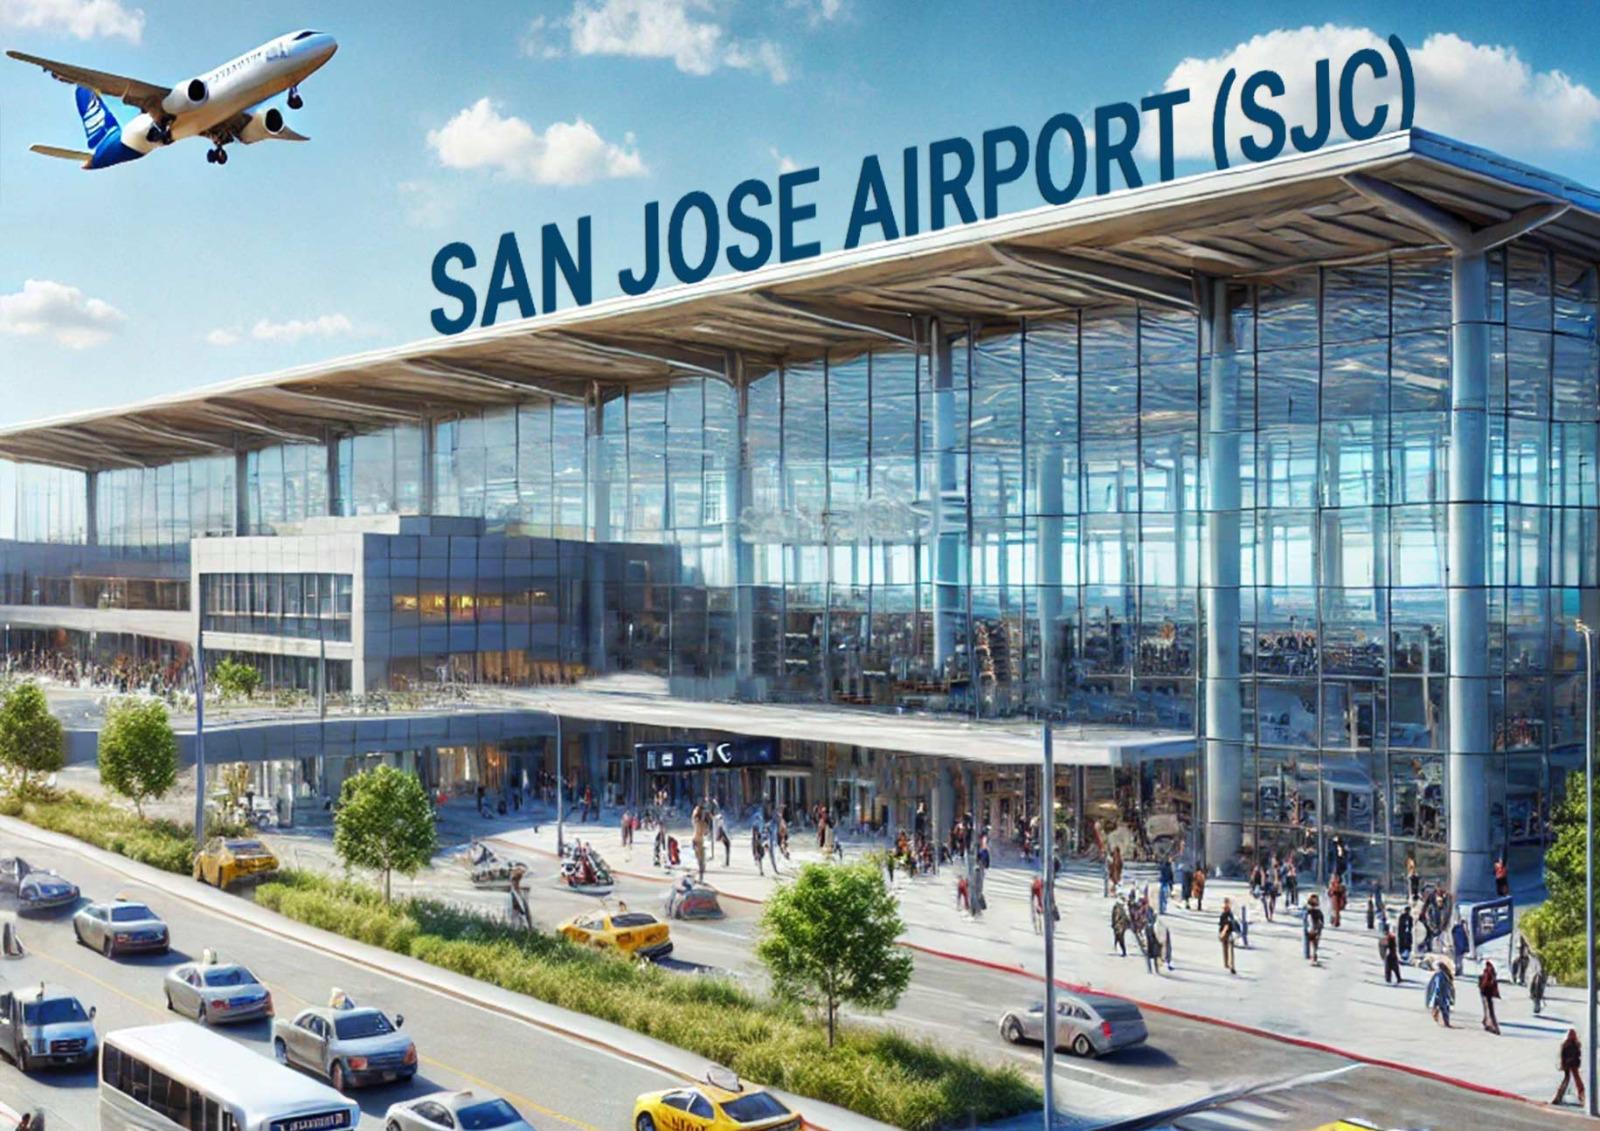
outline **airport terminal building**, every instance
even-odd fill
[[[1480,150],[1415,130],[463,334],[0,431],[0,609],[7,651],[181,666],[202,637],[208,658],[245,656],[274,682],[364,697],[439,682],[528,690],[530,709],[590,737],[585,771],[619,801],[646,788],[641,743],[771,738],[783,752],[740,790],[902,824],[927,799],[939,825],[971,808],[1004,836],[1041,810],[1036,719],[1056,721],[1064,766],[1053,791],[1076,844],[1121,828],[1140,851],[1179,844],[1224,868],[1275,850],[1314,864],[1335,832],[1354,847],[1360,877],[1397,877],[1407,861],[1480,894],[1495,853],[1534,867],[1567,772],[1583,763],[1583,621],[1600,622],[1600,361],[1596,333],[1600,194]]]

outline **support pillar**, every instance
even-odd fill
[[[1487,264],[1484,252],[1458,253],[1452,259],[1452,302],[1450,426],[1451,443],[1448,490],[1447,654],[1448,748],[1446,775],[1448,794],[1447,830],[1451,885],[1458,899],[1469,900],[1493,894],[1488,778],[1492,748],[1489,713],[1488,564],[1489,513],[1488,434],[1487,408],[1489,357]]]
[[[1038,457],[1038,506],[1036,557],[1036,574],[1039,587],[1040,679],[1040,701],[1043,706],[1059,701],[1061,656],[1059,624],[1062,608],[1063,475],[1064,467],[1063,448],[1058,442],[1043,446]]]
[[[99,545],[97,508],[98,488],[98,471],[90,470],[85,473],[85,541],[87,545]]]
[[[1240,510],[1241,502],[1239,377],[1227,283],[1212,280],[1208,286],[1210,355],[1206,433],[1210,493],[1204,509],[1207,576],[1202,591],[1205,620],[1204,721],[1205,829],[1202,859],[1212,867],[1234,863],[1242,848],[1243,826],[1242,782],[1244,757],[1240,673]]]
[[[341,483],[339,460],[339,437],[335,434],[330,433],[324,442],[327,485],[327,495],[326,514],[331,517],[340,515],[341,496],[349,489],[350,485]]]
[[[236,448],[235,453],[234,497],[234,508],[235,534],[241,536],[249,533],[249,514],[248,497],[249,493],[248,472],[248,455],[242,448]]]
[[[605,453],[603,401],[600,386],[596,383],[591,390],[587,406],[588,428],[588,483],[587,500],[591,546],[587,564],[588,646],[588,665],[592,675],[607,670],[606,626],[607,622],[606,571],[609,544],[611,540],[609,464]]]
[[[419,514],[426,516],[435,514],[437,502],[436,447],[436,429],[434,420],[424,418],[420,423],[421,471],[419,490]]]
[[[749,431],[749,397],[748,380],[742,355],[734,351],[728,355],[728,375],[737,397],[737,449],[724,484],[724,538],[730,552],[730,577],[733,588],[736,639],[735,674],[741,684],[753,678],[754,670],[754,547],[741,537],[741,519],[752,504]]]
[[[956,405],[951,344],[939,320],[931,320],[930,327],[930,363],[932,367],[933,446],[937,457],[937,482],[929,485],[935,494],[934,549],[933,559],[934,665],[940,677],[950,674],[947,668],[956,651],[958,626],[964,610],[961,576],[962,551],[966,533],[964,492],[958,474]]]

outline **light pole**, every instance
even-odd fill
[[[197,635],[192,662],[194,674],[196,724],[195,743],[195,780],[196,794],[194,828],[196,853],[203,851],[206,837],[205,820],[206,777],[204,743],[204,667],[203,636]]]
[[[1045,1010],[1043,1062],[1044,1074],[1044,1128],[1049,1131],[1054,1127],[1054,1062],[1056,1039],[1056,984],[1054,974],[1054,950],[1053,943],[1055,915],[1054,812],[1054,776],[1052,730],[1048,720],[1043,727],[1043,788],[1040,807],[1044,815],[1041,834],[1042,866],[1044,878],[1041,905],[1042,931],[1044,942]]]
[[[1595,630],[1579,619],[1576,627],[1584,639],[1585,655],[1585,713],[1584,720],[1586,837],[1585,842],[1585,930],[1587,1034],[1586,1039],[1588,1089],[1587,1098],[1590,1116],[1600,1115],[1600,1096],[1596,1095],[1596,1046],[1597,1023],[1594,894],[1594,732],[1595,724],[1593,698],[1594,690],[1593,646]]]
[[[563,732],[561,715],[555,714],[556,770],[557,783],[555,792],[556,800],[556,827],[558,859],[564,859],[564,793],[565,789],[564,766],[564,751]]]

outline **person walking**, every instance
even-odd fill
[[[758,867],[758,872],[764,876],[764,870],[765,848],[762,837],[762,830],[760,821],[752,822],[751,831],[751,848],[754,860]]]
[[[1483,1012],[1482,1023],[1484,1029],[1496,1035],[1500,1035],[1501,1031],[1496,1017],[1495,1002],[1499,997],[1499,981],[1493,962],[1486,960],[1478,980],[1478,984]]]
[[[1421,883],[1414,857],[1408,854],[1406,861],[1405,870],[1409,902],[1414,903],[1419,901],[1421,897]]]
[[[1531,951],[1526,936],[1519,931],[1516,937],[1516,952],[1511,964],[1510,973],[1512,981],[1518,985],[1525,985],[1531,955]]]
[[[1193,882],[1194,870],[1191,865],[1185,863],[1181,871],[1181,895],[1185,911],[1190,910],[1193,891]]]
[[[825,860],[831,861],[838,852],[838,848],[832,819],[824,818],[819,827],[819,833],[823,855]]]
[[[1203,862],[1196,866],[1192,881],[1195,910],[1203,912],[1203,902],[1206,879],[1205,868]]]
[[[1510,894],[1509,874],[1506,862],[1503,854],[1494,861],[1493,870],[1497,896],[1504,898]]]
[[[1239,925],[1232,910],[1231,899],[1224,898],[1218,920],[1218,935],[1221,945],[1224,966],[1232,976],[1237,974],[1234,956],[1235,940],[1239,930]]]
[[[725,869],[731,866],[731,839],[727,831],[724,814],[719,806],[715,814],[714,821],[714,846],[719,843],[724,849],[724,865]]]
[[[1528,987],[1534,1015],[1541,1015],[1548,979],[1542,960],[1538,954],[1534,953],[1530,961],[1530,968],[1528,976]]]
[[[1033,927],[1036,934],[1043,934],[1044,911],[1043,900],[1044,885],[1042,876],[1036,874],[1031,882],[1030,895],[1030,916]]]
[[[1303,933],[1306,958],[1312,966],[1320,966],[1320,940],[1324,927],[1324,915],[1319,905],[1318,897],[1314,892],[1308,899],[1303,918]]]
[[[1409,964],[1414,943],[1414,922],[1409,902],[1403,906],[1397,921],[1397,942],[1400,960]]]
[[[1380,954],[1384,967],[1384,973],[1386,985],[1392,981],[1395,984],[1403,984],[1404,980],[1402,976],[1398,943],[1394,932],[1385,932],[1380,941]]]
[[[1454,975],[1452,965],[1448,958],[1440,958],[1426,988],[1425,1003],[1436,1022],[1450,1029],[1450,1012],[1455,1000]]]
[[[1348,849],[1340,836],[1335,835],[1332,842],[1331,857],[1331,869],[1333,876],[1343,881],[1349,869],[1349,854]],[[1334,921],[1334,926],[1338,926],[1337,916]]]
[[[1148,972],[1159,975],[1162,961],[1161,941],[1158,935],[1155,923],[1155,917],[1151,916],[1146,920],[1141,941],[1141,947],[1145,955]]]
[[[1111,890],[1115,891],[1119,889],[1124,867],[1123,855],[1120,845],[1113,847],[1108,865]]]
[[[1111,913],[1111,926],[1113,934],[1114,945],[1123,957],[1127,956],[1125,936],[1131,924],[1129,912],[1125,902],[1119,898],[1114,901]]]
[[[1248,905],[1242,900],[1237,912],[1240,944],[1247,948],[1250,948],[1249,935]]]
[[[624,808],[620,821],[621,845],[631,851],[632,841],[632,811]]]
[[[1583,1055],[1582,1044],[1575,1029],[1570,1029],[1560,1048],[1558,1065],[1562,1073],[1562,1081],[1551,1104],[1558,1106],[1563,1104],[1569,1084],[1575,1085],[1579,1106],[1585,1105],[1585,1087],[1582,1077]]]
[[[1261,906],[1264,919],[1269,923],[1273,922],[1279,893],[1279,869],[1275,859],[1265,872],[1261,894]]]
[[[1338,929],[1341,925],[1341,913],[1346,905],[1347,895],[1347,889],[1341,873],[1335,872],[1329,881],[1327,888],[1328,901],[1332,927]]]
[[[1465,924],[1458,911],[1450,932],[1451,948],[1455,965],[1458,970],[1463,968],[1463,961],[1470,947]]]
[[[781,876],[781,871],[778,861],[778,833],[779,829],[777,812],[770,803],[764,808],[764,826],[763,835],[769,858],[775,876]]]
[[[1298,873],[1292,857],[1287,860],[1285,867],[1284,886],[1284,892],[1287,906],[1292,908],[1299,907],[1298,890]]]
[[[1158,873],[1158,901],[1159,913],[1164,916],[1167,912],[1168,902],[1174,883],[1174,868],[1171,854],[1166,854],[1161,860]]]

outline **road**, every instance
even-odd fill
[[[375,971],[284,940],[141,887],[72,855],[29,844],[8,845],[0,838],[0,856],[22,853],[34,865],[53,868],[77,883],[89,896],[102,898],[119,893],[148,902],[170,924],[174,948],[169,955],[109,960],[74,943],[68,915],[24,919],[19,928],[30,955],[0,964],[0,975],[13,987],[44,981],[65,985],[96,1009],[99,1032],[176,1019],[163,1008],[162,980],[167,970],[210,946],[222,957],[246,963],[271,990],[280,1016],[326,1000],[331,986],[341,986],[359,1002],[406,1014],[406,1028],[418,1045],[421,1069],[410,1085],[380,1087],[357,1092],[366,1131],[379,1131],[386,1106],[398,1099],[443,1089],[482,1088],[510,1099],[537,1128],[588,1131],[628,1127],[634,1096],[677,1081],[637,1064]],[[98,1128],[94,1071],[44,1072],[27,1079],[8,1063],[0,1063],[0,1098],[15,1108],[42,1107],[49,1113],[51,1127],[88,1131]],[[270,1057],[268,1022],[253,1022],[217,1030]]]

